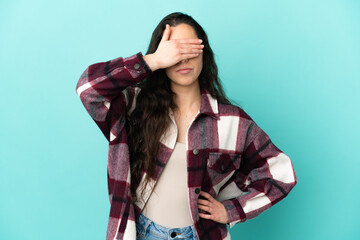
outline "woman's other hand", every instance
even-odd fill
[[[161,40],[155,53],[144,56],[144,59],[153,72],[158,69],[167,68],[172,66],[185,59],[193,58],[198,56],[202,51],[203,47],[201,39],[175,39],[169,40],[171,31],[169,23],[167,24],[165,29]]]
[[[225,208],[223,204],[214,198],[208,193],[201,191],[199,194],[207,199],[198,199],[198,208],[208,213],[209,214],[201,213],[199,211],[199,216],[203,218],[212,220],[221,223],[225,224],[229,222],[228,216]]]

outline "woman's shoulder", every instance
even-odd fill
[[[225,116],[230,116],[237,117],[248,120],[253,121],[253,120],[247,112],[241,107],[233,103],[224,103],[218,102],[219,115],[220,117]]]

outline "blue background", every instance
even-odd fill
[[[0,154],[0,239],[105,239],[109,208],[106,179],[107,141],[86,112],[75,92],[77,80],[88,65],[122,56],[126,57],[141,51],[145,54],[153,29],[164,16],[175,11],[182,11],[191,15],[205,28],[216,56],[221,78],[228,96],[241,106],[292,160],[299,183],[285,199],[256,218],[236,225],[231,231],[232,239],[360,239],[359,221],[359,134],[360,110],[360,0],[302,0],[202,1],[186,0],[178,1],[66,0],[60,1],[38,0],[1,0],[0,5],[0,77],[1,81]]]

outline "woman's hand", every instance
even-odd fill
[[[167,24],[165,29],[161,40],[155,53],[144,56],[144,59],[151,69],[153,71],[163,68],[167,68],[172,66],[176,64],[182,60],[197,57],[202,51],[204,45],[201,46],[202,40],[198,39],[175,39],[169,40],[171,31],[170,27],[171,26]]]
[[[210,214],[199,213],[199,216],[203,218],[212,220],[221,223],[225,224],[229,222],[228,216],[225,208],[223,204],[215,199],[209,194],[205,192],[201,191],[200,194],[201,195],[207,199],[198,199],[198,208],[205,211],[209,213]]]

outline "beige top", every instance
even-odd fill
[[[187,169],[186,146],[184,143],[176,142],[174,149],[158,180],[152,193],[149,198],[143,211],[143,214],[156,223],[163,226],[171,228],[183,227],[188,226],[193,224],[190,209],[188,196],[187,175]]]

